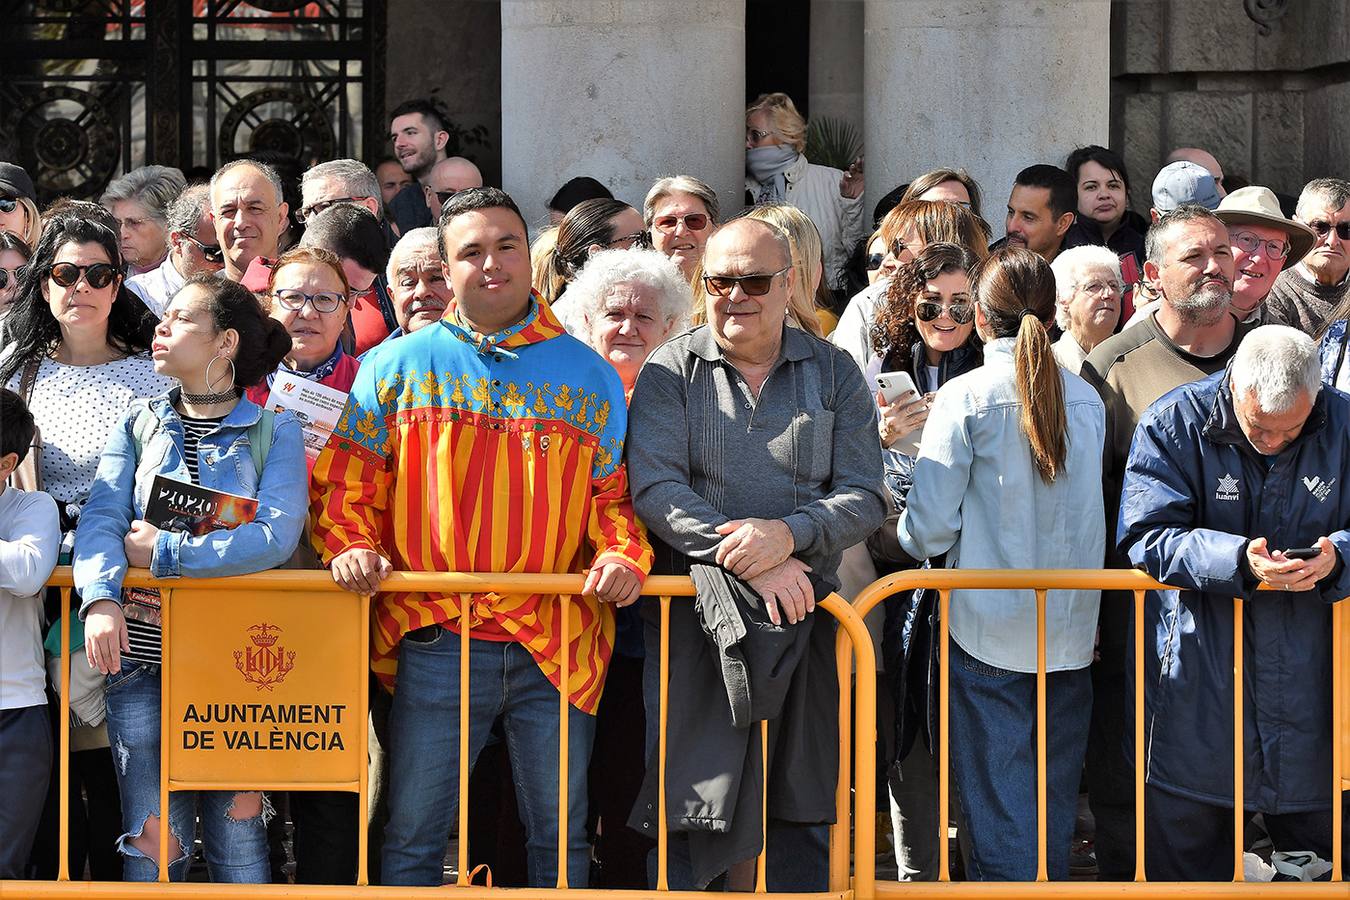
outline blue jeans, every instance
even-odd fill
[[[406,634],[400,645],[398,679],[389,723],[389,816],[382,859],[382,878],[385,885],[441,885],[443,860],[459,797],[460,697],[460,636],[437,626]],[[526,831],[529,880],[534,887],[554,887],[557,875],[559,765],[559,693],[522,644],[471,639],[468,725],[471,768],[486,741],[493,722],[501,715]],[[569,887],[585,887],[588,883],[590,853],[586,833],[588,764],[595,733],[595,718],[569,706],[567,865]]]
[[[160,816],[160,720],[161,708],[160,667],[123,660],[120,674],[107,677],[107,727],[121,799],[124,834],[117,841],[123,859],[125,881],[152,882],[158,878],[158,865],[131,843],[141,834],[149,817]],[[169,828],[181,851],[169,864],[170,880],[184,881],[195,833],[194,819],[199,812],[203,830],[204,854],[212,882],[247,884],[271,882],[265,820],[271,813],[264,798],[261,814],[236,820],[231,814],[237,793],[232,791],[178,791],[170,794]]]
[[[1037,853],[1036,676],[993,667],[973,657],[951,641],[951,680],[950,741],[957,787],[970,840],[968,875],[975,881],[1030,881],[1036,877]],[[1069,856],[1092,703],[1091,683],[1088,668],[1051,673],[1047,677],[1047,872],[1052,880],[1068,879]]]

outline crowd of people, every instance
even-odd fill
[[[656,178],[638,210],[583,175],[559,188],[542,229],[467,159],[446,156],[447,124],[431,102],[413,100],[392,111],[389,159],[316,161],[293,186],[262,160],[236,158],[196,185],[172,167],[143,166],[111,182],[98,202],[62,197],[42,210],[28,172],[0,162],[0,797],[0,878],[54,877],[58,854],[51,660],[60,656],[60,625],[44,584],[57,563],[73,565],[79,621],[72,621],[71,870],[99,880],[155,880],[165,826],[171,878],[187,878],[199,834],[211,881],[285,881],[285,819],[298,883],[353,883],[358,843],[355,794],[174,791],[166,825],[159,805],[162,632],[156,604],[123,589],[131,567],[164,579],[246,574],[284,566],[327,569],[341,588],[371,595],[371,879],[386,885],[440,885],[459,795],[461,625],[470,623],[468,742],[475,767],[470,858],[493,863],[499,884],[554,885],[561,828],[570,886],[652,887],[659,792],[665,785],[671,889],[748,889],[765,832],[770,890],[824,891],[840,744],[834,622],[815,606],[901,568],[1141,569],[1175,589],[1147,593],[1144,634],[1134,634],[1132,598],[1092,590],[1052,591],[1046,607],[1048,875],[1061,880],[1086,858],[1103,881],[1133,878],[1135,815],[1143,815],[1149,879],[1226,881],[1233,877],[1232,663],[1235,595],[1245,603],[1245,802],[1280,866],[1314,878],[1331,857],[1331,603],[1350,594],[1350,365],[1350,182],[1314,178],[1296,199],[1243,183],[1200,148],[1178,148],[1152,182],[1152,208],[1133,212],[1123,159],[1103,146],[1069,148],[1063,164],[1028,164],[1008,188],[1003,237],[993,240],[991,195],[958,166],[920,174],[865,214],[862,160],[841,171],[805,158],[805,123],[788,96],[770,93],[746,108],[746,196],[722,197],[693,173]],[[962,878],[1027,881],[1037,874],[1036,604],[1030,591],[960,590],[950,596],[950,707],[938,706],[939,602],[922,589],[888,599],[878,627],[893,851],[901,880],[938,878],[937,723],[947,716]],[[380,591],[393,571],[585,573],[579,597]],[[197,532],[148,521],[150,485],[159,477],[256,500],[250,518]],[[332,392],[342,406],[329,430],[296,414],[280,385],[295,380]],[[697,595],[663,616],[642,588],[649,574],[690,575]],[[665,777],[659,778],[660,646],[670,648]],[[567,759],[542,765],[536,749],[559,746],[559,693],[569,699]],[[1148,748],[1133,747],[1134,691],[1143,690]],[[1135,809],[1135,753],[1145,752],[1145,807]],[[1145,683],[1133,684],[1135,646],[1144,656]]]

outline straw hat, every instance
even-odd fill
[[[1253,185],[1236,190],[1226,195],[1215,211],[1215,215],[1228,226],[1251,224],[1273,227],[1285,231],[1289,242],[1289,252],[1282,268],[1289,268],[1301,260],[1316,242],[1316,235],[1309,227],[1284,217],[1274,193],[1269,188]]]

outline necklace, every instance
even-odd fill
[[[218,393],[196,394],[190,393],[184,390],[180,392],[181,399],[191,404],[204,406],[227,402],[236,399],[239,395],[237,387],[232,385],[228,390]]]

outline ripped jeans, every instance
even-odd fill
[[[123,659],[120,673],[107,679],[107,727],[121,798],[124,835],[118,839],[118,850],[123,855],[125,881],[152,882],[158,879],[158,864],[133,844],[150,817],[160,815],[160,723],[161,700],[160,667]],[[201,816],[205,857],[212,882],[246,884],[271,882],[265,821],[272,813],[264,797],[259,814],[237,820],[231,813],[237,794],[232,791],[183,791],[170,793],[169,828],[180,849],[168,868],[171,881],[184,881],[194,841],[196,814]]]

